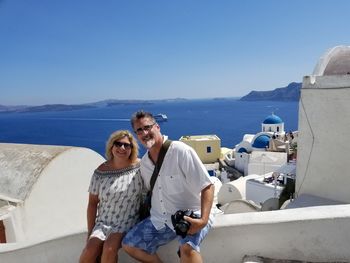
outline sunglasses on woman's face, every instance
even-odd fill
[[[130,143],[125,143],[117,141],[116,141],[112,144],[115,146],[119,148],[121,148],[123,145],[125,149],[130,149],[132,148],[132,144]]]

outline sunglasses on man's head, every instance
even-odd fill
[[[130,143],[125,143],[117,141],[116,141],[112,144],[115,146],[119,148],[121,148],[123,145],[125,149],[130,149],[132,148],[132,144]]]

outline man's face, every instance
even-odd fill
[[[134,130],[140,142],[148,149],[152,148],[153,145],[154,147],[156,136],[160,134],[160,130],[158,124],[150,119],[148,118],[141,118],[143,119],[136,120],[134,123]]]

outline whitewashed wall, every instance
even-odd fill
[[[301,91],[301,97],[299,105],[299,130],[298,147],[297,176],[296,191],[298,195],[305,193],[343,202],[350,203],[349,187],[350,183],[349,168],[349,163],[350,141],[346,139],[349,138],[350,124],[350,75],[344,75],[342,76],[327,76],[305,77],[303,83],[303,87]]]
[[[252,255],[268,257],[276,259],[288,259],[321,262],[348,262],[350,258],[350,251],[348,247],[350,240],[350,235],[344,235],[344,230],[350,229],[350,205],[313,207],[267,212],[257,212],[217,216],[215,226],[204,241],[201,248],[204,262],[209,263],[240,263],[245,255]],[[33,262],[42,263],[77,262],[85,240],[85,233],[78,233],[72,236],[64,237],[38,244],[28,244],[24,246],[5,244],[0,247],[0,262],[17,263],[20,257],[22,263],[29,263]],[[164,262],[171,263],[179,262],[177,255],[177,244],[175,241],[160,249],[159,253]],[[120,263],[136,262],[122,252],[120,256]]]
[[[86,148],[72,148],[59,155],[46,166],[28,198],[24,203],[25,216],[23,223],[25,222],[24,229],[25,235],[27,239],[44,239],[60,235],[64,233],[70,234],[85,228],[86,226],[86,213],[88,197],[88,187],[93,171],[105,160],[95,152]]]

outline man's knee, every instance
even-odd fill
[[[180,250],[181,256],[189,257],[194,253],[198,253],[197,251],[192,248],[192,246],[186,243],[187,244],[184,244],[180,246]]]
[[[130,246],[123,243],[122,242],[122,247],[128,254],[132,254],[135,250],[135,248]]]

